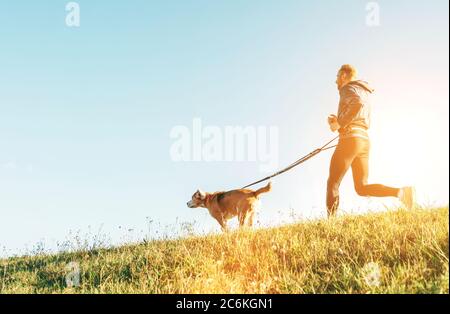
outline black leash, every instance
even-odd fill
[[[303,163],[320,153],[320,152],[328,150],[336,147],[337,145],[332,146],[328,146],[340,137],[338,136],[333,139],[324,145],[320,148],[317,149],[305,156],[296,161],[287,167],[267,177],[243,187],[243,189],[253,186],[257,184],[271,179],[282,174]]]

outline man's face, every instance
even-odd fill
[[[339,71],[337,75],[336,84],[339,91],[348,81],[347,76],[346,74]]]

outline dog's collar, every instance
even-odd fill
[[[214,198],[217,198],[218,203],[220,203],[224,196],[225,196],[226,192],[217,192],[219,193],[208,194],[208,193],[206,194],[204,202],[205,206],[206,207],[208,208],[210,203],[211,203]]]
[[[210,207],[208,206],[211,200],[211,196],[213,195],[207,193],[204,200],[204,205],[206,208]]]

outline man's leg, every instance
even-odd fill
[[[379,184],[368,184],[369,168],[370,141],[362,139],[357,139],[361,148],[359,153],[354,159],[352,163],[352,170],[355,189],[358,195],[362,196],[385,197],[398,197],[400,189],[387,186]]]
[[[329,176],[327,183],[327,197],[326,201],[327,205],[328,217],[334,216],[339,206],[339,188],[342,181],[347,171],[351,165],[354,158],[357,152],[354,147],[352,139],[345,139],[339,143],[333,155],[330,163]]]

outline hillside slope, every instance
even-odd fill
[[[448,257],[449,253],[449,209],[443,208],[412,211],[398,211],[360,216],[347,216],[328,221],[317,221],[255,231],[246,231],[169,241],[157,241],[114,249],[61,254],[53,256],[20,257],[0,261],[0,293],[449,293]],[[80,271],[80,286],[72,288],[65,287],[69,262],[76,262]]]

